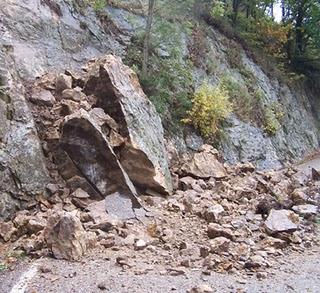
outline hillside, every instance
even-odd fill
[[[320,202],[318,156],[320,134],[319,72],[320,40],[316,29],[320,19],[320,8],[316,1],[306,1],[301,4],[292,1],[263,1],[121,0],[115,1],[93,0],[3,0],[0,9],[0,268],[6,291],[20,278],[20,259],[27,254],[33,274],[63,274],[63,266],[72,266],[72,261],[82,261],[87,264],[99,257],[108,258],[123,272],[128,271],[134,275],[156,272],[163,276],[186,276],[196,270],[206,276],[215,273],[235,274],[241,278],[269,279],[278,257],[286,257],[296,250],[302,254],[319,244],[318,229]],[[43,256],[50,267],[52,257],[61,260],[54,271],[33,260]],[[49,287],[26,283],[19,292],[36,287],[41,291]],[[104,291],[108,286],[104,283],[93,285]],[[30,266],[23,260],[21,270]],[[135,290],[147,290],[142,279],[142,287]],[[282,11],[281,21],[274,17]],[[198,288],[191,292],[208,292]]]

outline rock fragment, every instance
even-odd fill
[[[72,214],[67,212],[61,212],[52,214],[49,218],[47,225],[44,232],[45,237],[48,247],[52,252],[55,258],[59,259],[74,260],[78,260],[87,251],[88,245],[88,236],[81,224],[80,220]]]
[[[38,92],[34,92],[30,98],[30,99],[32,102],[42,106],[53,106],[55,102],[55,98],[50,91],[46,90],[42,90]]]
[[[219,222],[221,218],[225,212],[225,211],[222,205],[218,204],[215,204],[207,208],[204,213],[204,217],[208,223],[215,223]]]
[[[8,222],[0,221],[0,235],[5,242],[9,241],[10,240],[12,236],[17,230],[14,226],[14,224],[10,221]]]
[[[299,219],[297,215],[293,212],[288,210],[276,210],[272,209],[266,221],[265,222],[265,226],[267,230],[267,232],[271,234],[285,232],[293,232],[297,230],[298,229]]]
[[[103,108],[106,113],[115,119],[120,126],[120,134],[127,139],[128,143],[122,148],[120,157],[122,166],[129,176],[133,183],[141,188],[154,190],[160,193],[169,194],[172,192],[172,181],[169,169],[164,145],[163,130],[160,118],[151,102],[143,92],[136,75],[131,69],[123,64],[120,58],[111,55],[107,55],[89,66],[85,84],[84,92],[88,95],[92,94],[97,97],[97,106]]]
[[[302,216],[305,217],[316,215],[318,212],[318,207],[316,205],[306,204],[305,205],[301,205],[293,206],[292,209],[293,211]]]
[[[210,147],[203,147],[202,152],[194,153],[188,161],[181,166],[181,172],[185,175],[190,175],[197,178],[201,178],[206,179],[212,177],[217,179],[226,177],[227,173],[223,165],[219,161],[217,157],[217,153]]]
[[[192,289],[187,292],[191,293],[211,293],[215,292],[209,285],[203,284],[202,285],[196,286],[192,288]]]
[[[55,88],[57,93],[61,94],[64,90],[73,88],[72,87],[72,77],[64,74],[59,74],[56,79],[55,84]]]
[[[218,224],[214,223],[210,223],[208,226],[207,230],[207,234],[210,239],[212,239],[218,237],[224,237],[229,239],[233,241],[234,237],[232,230],[228,228],[226,228]]]

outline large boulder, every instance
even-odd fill
[[[104,122],[96,118],[95,111],[87,112],[81,108],[80,110],[71,115],[67,116],[64,121],[62,128],[62,133],[60,141],[61,145],[83,176],[94,188],[102,198],[106,198],[106,207],[107,211],[121,218],[128,218],[135,217],[134,210],[140,208],[141,206],[136,196],[137,194],[136,190],[125,171],[123,169],[101,128]]]
[[[105,112],[115,119],[120,126],[120,134],[127,139],[127,143],[123,145],[120,151],[120,160],[122,165],[135,185],[143,189],[150,189],[165,194],[170,194],[172,191],[172,183],[170,174],[164,145],[163,130],[160,118],[152,104],[142,90],[136,75],[131,69],[123,64],[120,58],[111,55],[107,55],[89,66],[84,91],[88,96],[92,94],[97,97],[97,106],[103,108]]]

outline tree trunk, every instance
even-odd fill
[[[233,25],[235,25],[237,21],[239,8],[240,4],[240,1],[242,0],[233,0],[232,2],[232,6],[233,12],[232,19]]]
[[[152,25],[156,0],[149,0],[148,5],[148,14],[145,32],[143,48],[143,54],[142,71],[142,75],[147,77],[148,73],[149,51],[150,47],[150,40]]]

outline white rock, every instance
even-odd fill
[[[294,212],[287,210],[276,210],[272,209],[265,223],[267,230],[270,234],[281,232],[292,232],[297,230],[298,228],[299,221],[298,214],[297,216]]]

